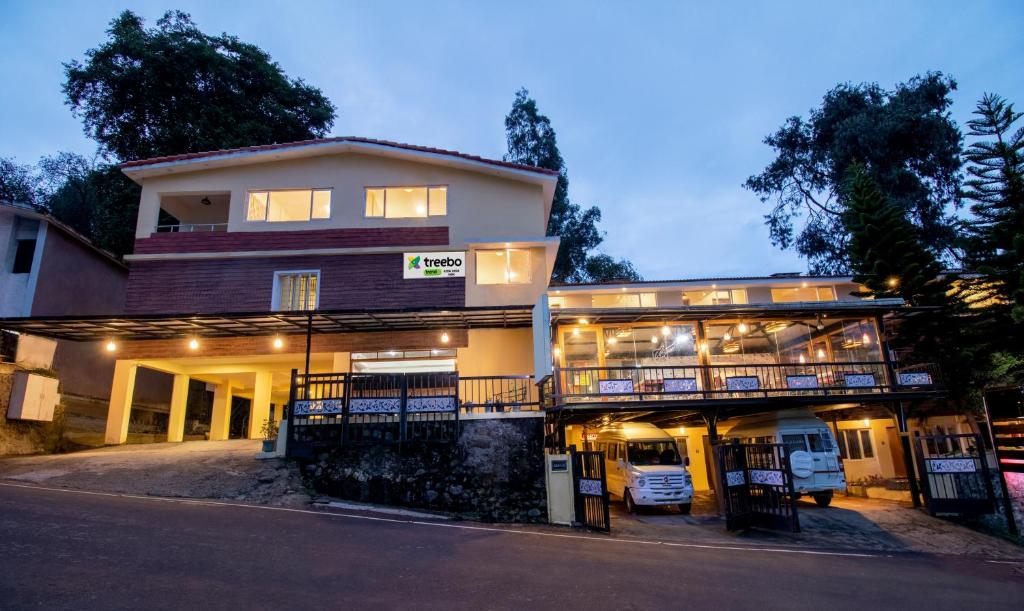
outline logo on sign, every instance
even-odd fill
[[[410,279],[440,277],[465,277],[465,252],[438,252],[436,253],[404,253],[405,264],[403,270],[403,278]]]

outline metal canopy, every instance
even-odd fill
[[[516,327],[527,327],[532,324],[531,305],[498,307],[459,307],[443,309],[398,309],[204,314],[150,315],[113,315],[109,316],[0,318],[0,329],[40,336],[78,341],[93,341],[117,338],[123,340],[172,339],[184,336],[213,337],[284,335],[306,334],[309,322],[313,334]]]

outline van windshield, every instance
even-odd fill
[[[629,441],[627,445],[627,459],[629,463],[635,466],[670,465],[678,465],[682,463],[674,441]]]

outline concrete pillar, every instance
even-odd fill
[[[105,435],[105,444],[121,444],[126,443],[132,402],[138,365],[135,361],[116,360],[110,397]]]
[[[172,442],[180,442],[183,440],[184,428],[189,386],[189,376],[180,374],[174,375],[173,382],[168,423],[167,441]]]
[[[233,391],[230,382],[225,382],[215,386],[212,410],[210,434],[210,440],[226,440],[229,438],[230,426],[230,416]]]
[[[333,360],[331,372],[334,373],[348,373],[350,369],[350,352],[335,352],[333,355]]]
[[[253,439],[262,438],[261,430],[265,421],[269,418],[271,399],[271,392],[272,372],[266,371],[260,371],[255,373],[255,382],[250,411],[248,438]]]

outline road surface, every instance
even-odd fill
[[[918,555],[891,556],[779,548],[630,541],[552,528],[518,529],[459,522],[415,522],[410,518],[123,496],[0,483],[0,609],[16,609],[516,609],[772,609],[1019,609],[1024,597],[1024,566],[1014,563]]]

